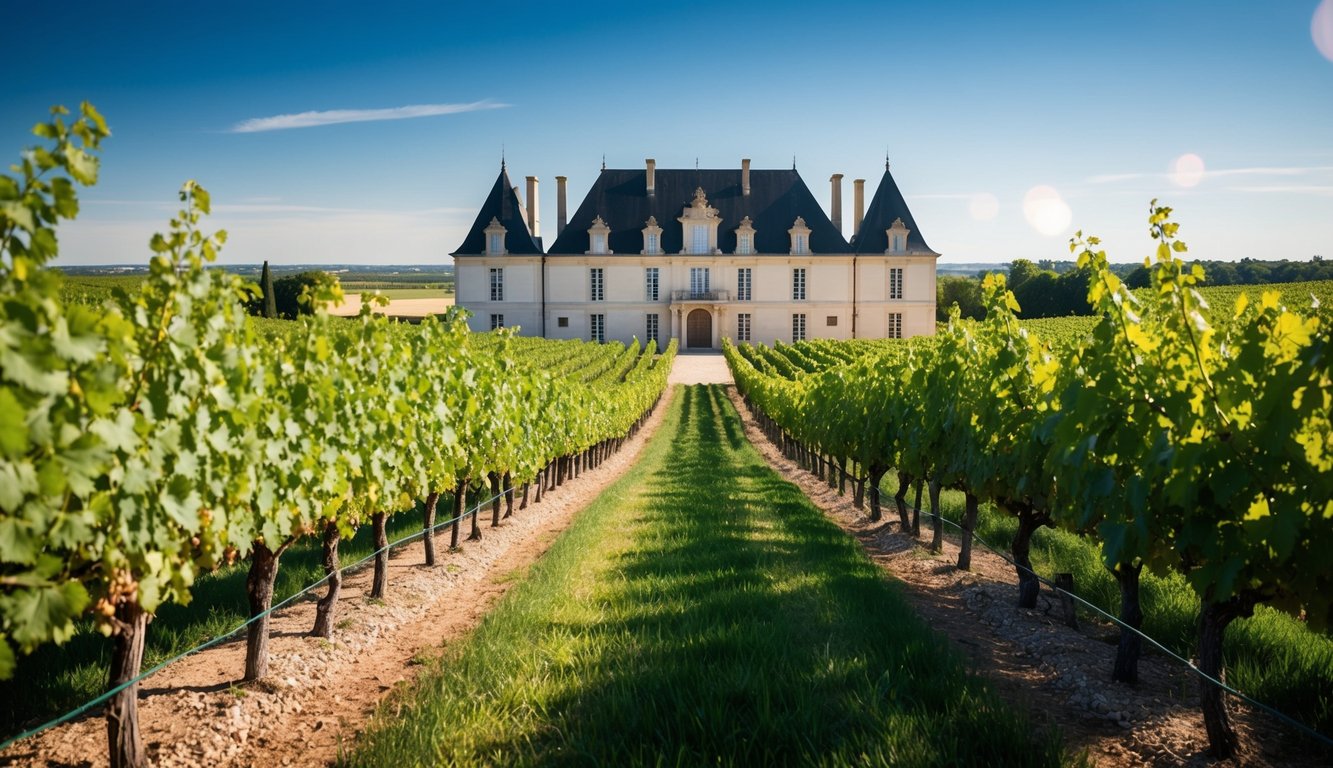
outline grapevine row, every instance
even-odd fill
[[[436,503],[447,492],[455,499],[449,544],[458,546],[467,488],[488,485],[513,508],[515,485],[541,493],[603,460],[637,429],[663,392],[675,347],[665,350],[559,343],[560,351],[609,374],[593,383],[574,376],[555,377],[521,361],[515,347],[533,347],[503,334],[471,335],[460,317],[406,326],[366,312],[349,321],[319,311],[282,329],[266,324],[262,333],[242,308],[251,291],[237,277],[209,267],[225,240],[225,233],[204,234],[199,225],[211,204],[205,189],[187,182],[169,232],[152,238],[150,274],[136,291],[117,290],[108,302],[64,302],[59,274],[46,265],[57,255],[55,224],[78,213],[75,185],[96,182],[98,145],[108,134],[103,118],[86,103],[77,119],[68,124],[61,109],[34,130],[52,146],[31,149],[0,186],[0,677],[11,674],[19,654],[72,636],[77,618],[90,610],[99,629],[113,640],[108,727],[112,765],[140,765],[144,760],[135,704],[138,678],[149,619],[165,602],[187,602],[198,575],[246,558],[250,614],[244,678],[259,679],[267,672],[268,612],[282,555],[303,536],[320,535],[329,589],[319,602],[313,634],[332,634],[341,580],[337,545],[361,525],[371,525],[377,546],[372,595],[387,590],[386,519],[424,501],[424,560],[433,565]],[[319,305],[341,298],[336,286],[309,298]],[[474,514],[469,538],[483,535]]]
[[[859,346],[864,353],[848,362],[809,370],[812,352],[786,346],[776,349],[723,346],[739,388],[773,438],[793,457],[846,483],[848,461],[870,492],[872,518],[879,519],[878,482],[890,467],[900,471],[896,500],[903,528],[918,532],[903,500],[910,486],[927,483],[935,516],[941,487],[962,491],[966,497],[959,567],[968,568],[979,501],[988,500],[1018,520],[1012,551],[1020,585],[1020,605],[1034,606],[1040,586],[1028,559],[1031,536],[1041,526],[1057,526],[1099,540],[1105,564],[1121,586],[1123,623],[1140,628],[1139,583],[1142,570],[1182,573],[1201,601],[1197,667],[1211,678],[1223,680],[1222,642],[1227,626],[1262,603],[1298,616],[1316,631],[1328,628],[1333,608],[1333,572],[1325,562],[1333,544],[1333,322],[1317,304],[1306,309],[1288,307],[1271,291],[1253,304],[1242,293],[1230,307],[1209,308],[1196,289],[1202,269],[1184,264],[1170,209],[1153,205],[1149,226],[1158,243],[1150,291],[1131,294],[1111,272],[1095,238],[1074,241],[1079,266],[1093,271],[1088,298],[1101,317],[1086,333],[1072,333],[1052,342],[1028,332],[1016,319],[1018,305],[999,274],[985,280],[986,320],[973,323],[954,316],[935,338]],[[1230,756],[1238,746],[1220,687],[1203,680],[1200,699],[1213,753]],[[1112,677],[1130,684],[1136,680],[1140,636],[1124,630]],[[941,546],[937,517],[933,547]]]

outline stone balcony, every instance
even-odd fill
[[[671,303],[700,302],[717,303],[730,301],[730,292],[726,290],[710,290],[704,291],[676,290],[671,292]]]

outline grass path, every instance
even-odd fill
[[[356,751],[343,758],[348,765],[876,765],[1053,765],[1061,759],[1058,744],[1031,735],[1022,717],[1004,707],[918,619],[856,544],[815,510],[797,488],[774,474],[745,440],[739,420],[720,387],[692,386],[681,391],[637,467],[602,494],[467,641],[447,651],[412,687],[384,704]]]

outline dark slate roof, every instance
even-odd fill
[[[520,203],[515,194],[503,163],[499,176],[463,242],[451,255],[483,254],[485,250],[485,230],[494,217],[506,228],[505,247],[509,254],[541,254],[541,248],[531,235]]]
[[[900,218],[910,231],[907,240],[907,252],[936,254],[926,243],[886,163],[884,175],[863,219],[859,231],[853,235],[852,242],[858,254],[884,253],[888,247],[887,231],[895,220]]]
[[[787,254],[790,250],[790,229],[799,215],[810,229],[810,249],[815,254],[844,254],[852,252],[849,244],[821,208],[796,170],[751,170],[751,195],[742,195],[741,169],[676,170],[659,168],[655,172],[655,195],[649,196],[646,191],[646,169],[605,169],[548,252],[554,254],[582,254],[589,250],[589,229],[599,214],[610,229],[609,248],[616,254],[639,254],[643,249],[642,229],[651,215],[663,230],[661,247],[665,254],[677,254],[683,249],[683,231],[678,219],[693,200],[696,188],[703,187],[709,204],[719,210],[718,248],[724,253],[734,253],[736,245],[735,230],[747,214],[755,230],[755,250],[762,254]]]

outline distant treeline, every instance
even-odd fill
[[[1022,308],[1020,315],[1024,319],[1093,314],[1086,300],[1089,274],[1068,262],[1032,261],[1018,258],[1005,269],[989,271],[1006,273],[1011,290]],[[1333,280],[1333,261],[1316,256],[1307,261],[1242,259],[1238,262],[1196,261],[1206,272],[1203,284],[1209,286],[1274,284],[1326,280]],[[980,319],[984,314],[981,298],[981,279],[988,272],[983,270],[975,277],[940,276],[937,285],[937,319],[946,321],[950,305],[958,303],[962,316]],[[1149,270],[1143,266],[1131,267],[1126,264],[1122,276],[1128,288],[1141,288],[1149,285]]]

